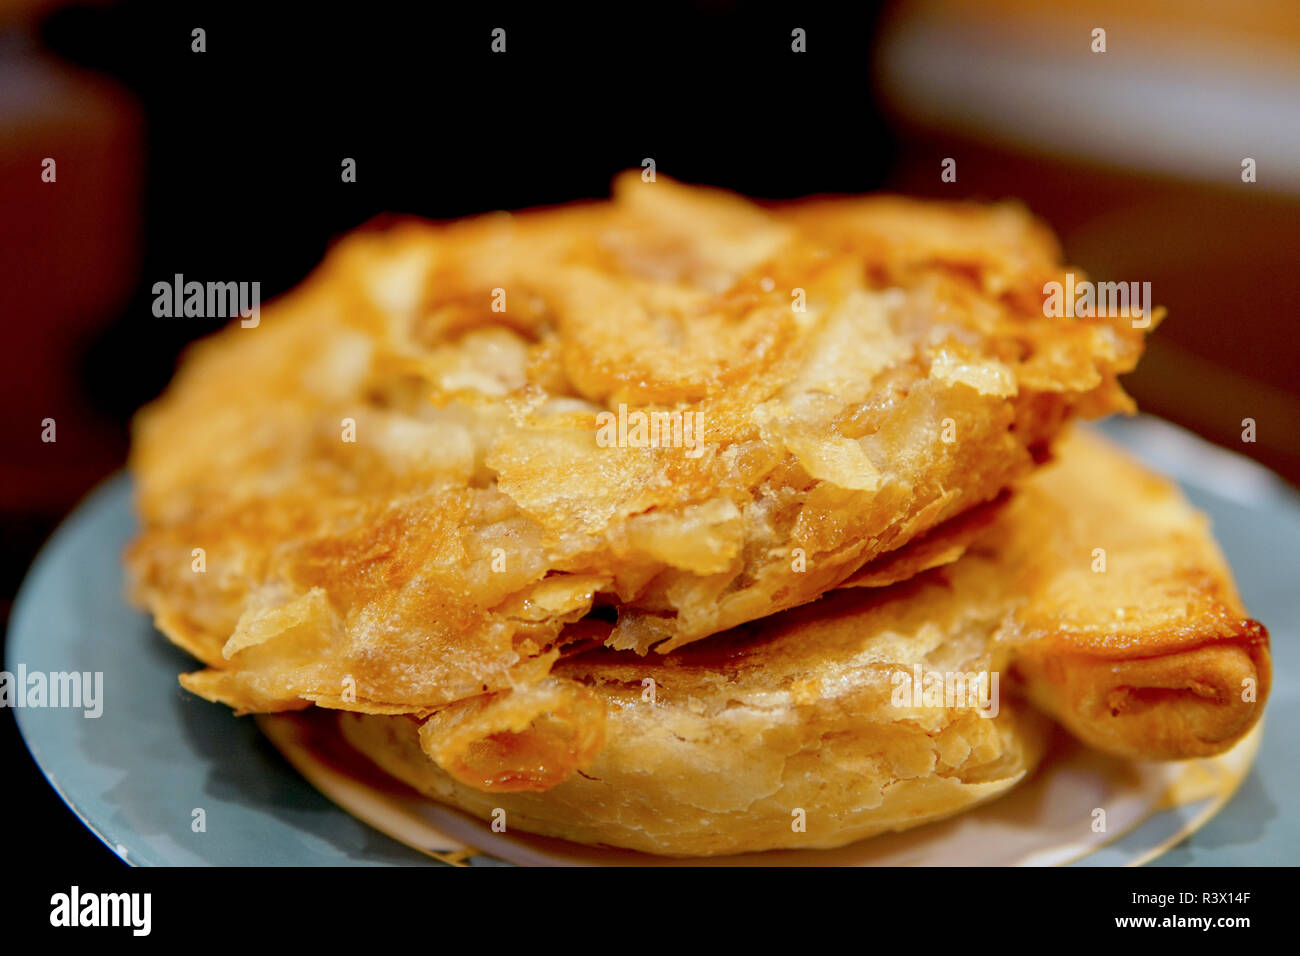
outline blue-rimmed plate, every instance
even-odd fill
[[[12,618],[6,670],[103,673],[103,715],[94,719],[73,708],[18,708],[16,716],[26,742],[52,786],[87,826],[129,863],[151,865],[406,865],[432,862],[425,852],[448,849],[427,843],[429,821],[418,808],[394,817],[393,802],[375,801],[319,770],[328,765],[288,727],[275,740],[290,758],[336,799],[375,823],[372,827],[330,801],[287,762],[252,721],[182,692],[175,677],[195,664],[156,633],[147,617],[124,603],[121,553],[134,531],[128,479],[119,475],[96,490],[57,531],[34,565],[18,597]],[[1230,761],[1208,770],[1219,782],[1151,790],[1142,813],[1105,845],[1027,847],[1017,862],[1135,863],[1158,855],[1161,863],[1233,865],[1295,864],[1300,840],[1300,769],[1293,757],[1300,700],[1300,497],[1267,471],[1158,420],[1141,417],[1106,422],[1103,429],[1157,469],[1179,480],[1195,503],[1209,514],[1251,613],[1269,626],[1272,635],[1275,675],[1266,728]],[[492,851],[469,856],[471,862],[601,862],[563,844],[497,840],[477,825],[442,816],[440,827],[455,829],[454,842]],[[905,834],[910,846],[944,839],[957,824],[950,820]],[[1061,767],[1075,767],[1069,760],[1055,760],[1031,783],[1051,788]],[[989,863],[975,842],[957,862]],[[1250,770],[1250,747],[1259,751]]]

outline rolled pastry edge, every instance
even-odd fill
[[[1261,716],[1271,681],[1271,662],[1265,629],[1255,621],[1244,621],[1238,635],[1147,657],[1118,658],[1093,655],[1068,648],[1069,641],[1047,642],[1021,650],[1013,669],[1034,704],[1049,713],[1085,744],[1110,754],[1137,759],[1173,760],[1212,756],[1226,751],[1251,729]]]

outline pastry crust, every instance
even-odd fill
[[[606,704],[605,746],[585,767],[544,792],[487,791],[444,769],[422,749],[419,721],[409,717],[339,714],[344,737],[380,767],[425,794],[488,820],[503,808],[507,828],[668,856],[704,856],[783,848],[828,848],[953,815],[1010,789],[1036,765],[1045,747],[1051,724],[1030,707],[1003,695],[995,717],[984,717],[976,707],[894,706],[895,675],[907,669],[895,659],[910,657],[972,672],[987,666],[974,641],[965,651],[930,643],[935,633],[917,621],[915,633],[898,635],[892,644],[859,640],[860,626],[868,620],[852,614],[809,621],[804,608],[786,613],[784,627],[770,629],[758,643],[739,633],[716,637],[663,658],[602,650],[562,663],[563,674],[587,687]],[[838,594],[818,603],[858,604],[858,594]],[[648,700],[648,678],[655,681],[654,702]]]
[[[757,621],[662,657],[595,649],[557,662],[551,680],[605,702],[604,747],[563,782],[542,792],[492,792],[499,765],[477,779],[422,744],[419,721],[406,717],[340,715],[342,733],[377,765],[424,793],[485,818],[504,808],[509,828],[681,857],[793,847],[828,847],[947,816],[1011,788],[1034,766],[1044,748],[1045,720],[1019,697],[1022,693],[1093,747],[1125,756],[1151,759],[1202,756],[1226,749],[1254,725],[1267,698],[1270,666],[1266,631],[1246,617],[1205,521],[1172,486],[1096,436],[1076,432],[1059,443],[1057,459],[1027,480],[958,560],[885,588],[843,588],[811,604]],[[978,701],[899,694],[899,674],[915,674],[1000,675],[996,717]],[[517,719],[511,732],[481,725],[496,754],[555,752],[553,739],[531,746],[532,730]],[[806,832],[791,829],[792,815],[804,810]]]
[[[131,592],[168,636],[209,668],[182,679],[189,690],[246,712],[324,706],[373,713],[429,714],[455,702],[543,682],[565,648],[566,627],[599,606],[618,608],[609,646],[661,653],[821,595],[872,563],[1000,493],[1025,472],[1068,416],[1130,407],[1115,378],[1136,364],[1142,337],[1129,320],[1044,317],[1041,287],[1064,274],[1052,237],[1021,209],[875,198],[762,209],[728,193],[620,177],[613,201],[446,224],[411,223],[346,237],[305,285],[266,309],[257,328],[232,327],[192,348],[169,391],[137,418],[131,461],[143,530],[127,555]],[[601,414],[673,414],[696,425],[692,447],[601,447]]]
[[[1013,501],[1005,518],[979,546],[998,550],[1021,570],[1016,579],[1024,597],[1001,640],[1010,655],[1012,670],[1026,685],[1032,699],[1090,746],[1117,755],[1141,759],[1180,759],[1218,754],[1240,739],[1258,720],[1271,686],[1271,659],[1266,628],[1248,616],[1204,515],[1193,509],[1172,483],[1144,468],[1094,436],[1080,434],[1059,445],[1060,463],[1044,468]]]

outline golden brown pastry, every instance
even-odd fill
[[[558,757],[562,766],[572,755],[566,744],[577,726],[547,712],[544,726],[526,725],[518,733],[496,732],[450,744],[442,728],[409,716],[338,714],[344,737],[381,768],[425,794],[485,819],[504,809],[506,828],[670,856],[716,855],[779,848],[824,848],[950,816],[1010,789],[1034,767],[1043,753],[1051,722],[1001,690],[996,702],[975,683],[989,672],[991,621],[977,607],[941,600],[944,585],[916,583],[914,596],[864,602],[864,591],[839,591],[816,602],[725,633],[664,656],[601,649],[559,662],[560,680],[585,689],[604,711],[603,746],[566,779],[544,790],[534,786]],[[971,675],[952,707],[907,699],[897,706],[898,675],[911,676],[917,664],[933,673]],[[512,707],[519,694],[502,698]]]
[[[1159,758],[1200,756],[1225,750],[1256,723],[1268,693],[1270,666],[1266,632],[1247,618],[1203,519],[1169,482],[1150,473],[1097,437],[1078,432],[1059,443],[1058,460],[1033,474],[960,559],[888,588],[843,590],[661,657],[600,649],[559,661],[546,688],[553,698],[513,712],[513,721],[475,722],[494,707],[489,697],[462,721],[340,714],[346,738],[382,768],[429,795],[485,818],[504,808],[508,828],[668,855],[706,855],[785,847],[830,847],[945,816],[1007,790],[1033,767],[1043,748],[1044,723],[1018,696],[1022,690],[1089,744],[1125,756]],[[553,786],[545,769],[577,761],[579,771]],[[590,718],[598,701],[605,705],[603,727]],[[503,708],[518,706],[517,695],[502,695]],[[807,829],[791,827],[801,811]],[[1094,550],[1105,549],[1104,571]]]
[[[169,637],[208,666],[182,680],[188,689],[246,712],[325,706],[377,713],[430,713],[457,701],[544,681],[562,650],[564,628],[596,607],[617,608],[609,646],[663,652],[823,594],[865,566],[995,496],[1029,468],[1066,417],[1129,407],[1115,376],[1135,366],[1143,334],[1127,319],[1045,318],[1041,287],[1064,272],[1051,236],[1019,208],[869,199],[762,209],[730,194],[628,175],[616,181],[613,201],[438,225],[414,222],[346,237],[304,285],[265,310],[256,329],[234,326],[192,348],[167,393],[137,418],[131,462],[143,530],[127,556],[132,593]]]
[[[1009,651],[1012,673],[1025,684],[1034,702],[1092,747],[1121,756],[1150,759],[1178,759],[1218,754],[1240,739],[1258,720],[1270,687],[1271,667],[1267,630],[1248,616],[1205,517],[1193,509],[1170,481],[1148,471],[1093,437],[1077,436],[1061,445],[1061,462],[1031,479],[1007,511],[1015,511],[978,545],[996,551],[1022,571],[1016,584],[1025,596],[999,638]]]

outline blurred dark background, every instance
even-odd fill
[[[919,195],[1021,199],[1059,232],[1069,260],[1099,279],[1148,281],[1170,314],[1129,386],[1141,405],[1300,482],[1300,337],[1291,330],[1300,306],[1294,275],[1300,227],[1300,4],[1257,1],[1100,0],[1060,9],[1027,1],[865,3],[831,12],[722,3],[612,7],[595,17],[496,5],[459,13],[439,5],[318,7],[276,13],[269,5],[142,3],[63,4],[37,1],[0,6],[0,406],[0,614],[5,616],[37,548],[79,498],[124,462],[129,416],[166,386],[181,348],[219,323],[152,316],[152,283],[172,278],[261,281],[263,301],[302,280],[338,234],[391,212],[438,218],[606,195],[612,174],[653,157],[661,173],[771,199],[887,188]],[[20,748],[11,718],[4,714],[5,752],[45,843],[64,832],[71,852],[102,862],[114,859],[63,810]],[[507,53],[490,52],[492,28],[506,28]],[[1256,159],[1258,183],[1241,182],[1242,158]],[[357,160],[357,183],[340,181],[342,158]],[[1257,443],[1240,441],[1244,417],[1257,419]],[[957,159],[957,182],[940,181],[943,158]],[[57,159],[57,182],[41,182],[43,158]],[[807,30],[807,53],[791,51],[793,28]],[[41,442],[43,419],[56,419],[58,442]],[[1091,52],[1096,27],[1106,29],[1106,53]],[[206,53],[192,52],[194,28],[206,31]]]

